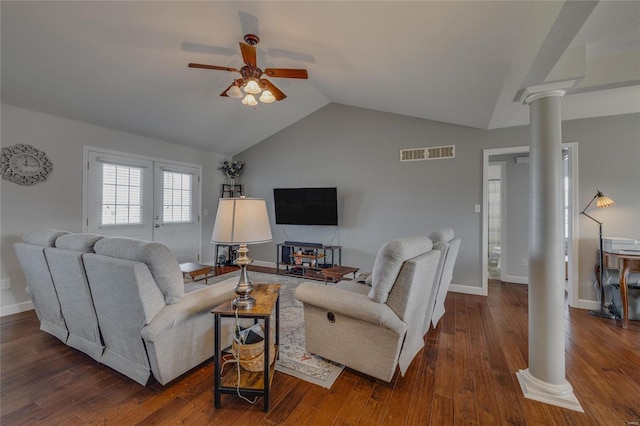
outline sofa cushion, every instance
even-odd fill
[[[82,233],[76,234],[66,234],[59,237],[55,240],[55,246],[58,248],[90,253],[94,251],[94,246],[97,241],[104,238],[104,236],[94,234]]]
[[[439,230],[432,232],[429,236],[429,237],[434,243],[437,242],[447,242],[451,241],[454,237],[454,233],[453,229],[449,228],[443,228]]]
[[[178,303],[183,297],[185,293],[184,291],[183,276],[180,270],[179,263],[166,246],[159,243],[121,237],[106,237],[96,242],[94,246],[95,253],[117,258],[125,259],[145,263],[149,269],[158,287],[164,295],[167,304],[171,304]]]
[[[388,296],[405,261],[427,252],[431,250],[433,245],[429,238],[422,236],[413,236],[394,240],[387,242],[380,248],[376,257],[371,277],[371,283],[372,287],[369,293],[369,297],[379,303],[386,303]]]
[[[26,243],[42,246],[49,247],[53,247],[57,238],[61,236],[69,233],[69,232],[60,230],[50,229],[42,229],[26,233],[23,236],[23,241]]]

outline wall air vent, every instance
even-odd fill
[[[422,161],[427,159],[427,148],[417,148],[415,149],[404,149],[400,150],[400,162],[411,161]]]
[[[443,146],[424,148],[404,149],[400,150],[400,162],[411,161],[419,161],[441,159],[455,158],[455,145],[450,145],[448,146]]]

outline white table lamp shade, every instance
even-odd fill
[[[212,238],[212,243],[235,244],[249,244],[264,243],[272,240],[272,236],[267,211],[265,199],[249,198],[220,198]]]

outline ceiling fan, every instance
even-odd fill
[[[304,69],[267,68],[263,71],[257,66],[255,45],[259,42],[258,36],[251,34],[246,34],[244,38],[245,43],[241,42],[239,44],[245,66],[239,69],[227,67],[194,63],[189,63],[187,67],[206,69],[227,71],[240,73],[241,77],[237,79],[219,95],[224,97],[243,98],[242,103],[246,105],[253,106],[258,105],[254,95],[262,93],[259,99],[262,103],[270,103],[285,99],[286,95],[268,80],[261,77],[264,75],[276,78],[287,78],[308,79],[308,72]],[[246,95],[240,90],[243,89]]]

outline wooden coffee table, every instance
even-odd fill
[[[179,265],[182,273],[190,275],[194,282],[204,279],[206,284],[208,284],[208,275],[213,268],[213,266],[196,263],[192,262],[184,263]],[[196,277],[204,274],[204,278],[196,279]]]
[[[353,273],[353,277],[355,278],[356,274],[359,270],[359,268],[352,267],[346,266],[332,266],[334,267],[323,269],[321,271],[324,278],[325,285],[330,278],[332,283],[334,283],[337,281],[342,280],[347,274]]]

